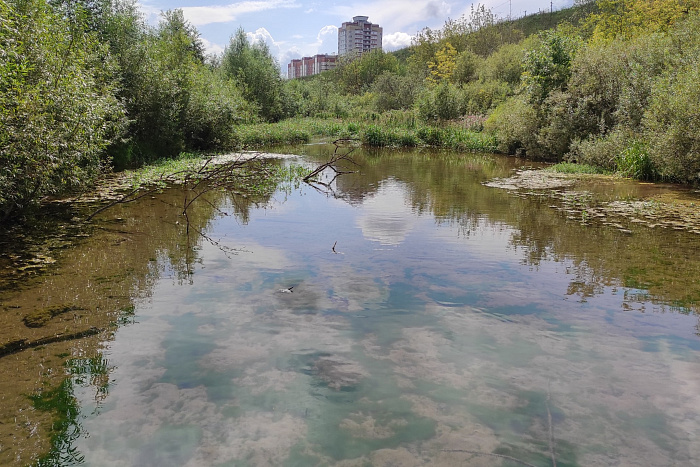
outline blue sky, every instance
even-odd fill
[[[197,27],[208,51],[215,53],[223,51],[233,33],[241,26],[253,41],[260,39],[266,42],[284,70],[291,59],[322,53],[337,53],[337,28],[357,15],[369,16],[370,21],[383,27],[384,50],[395,50],[410,45],[411,37],[425,27],[440,29],[448,18],[458,18],[469,13],[472,3],[443,0],[353,0],[346,2],[307,0],[251,0],[247,1],[213,0],[141,0],[140,5],[150,23],[156,24],[160,11],[181,8],[186,18]],[[480,2],[501,18],[507,18],[511,11],[513,18],[550,8],[550,0],[488,0]],[[553,6],[555,10],[572,4],[572,0],[553,0]]]

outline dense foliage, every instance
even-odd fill
[[[27,207],[40,197],[83,186],[99,173],[104,163],[103,151],[120,133],[125,123],[123,105],[115,96],[115,88],[110,76],[113,63],[105,48],[87,27],[86,15],[80,12],[72,18],[61,15],[43,0],[26,0],[10,5],[0,0],[0,116],[0,219],[4,219]]]
[[[112,167],[124,167],[178,155],[181,151],[231,148],[237,146],[235,126],[242,122],[280,119],[283,107],[278,103],[282,85],[279,69],[267,50],[244,40],[247,61],[242,72],[220,66],[207,58],[197,30],[185,20],[181,10],[166,11],[155,28],[144,23],[133,0],[0,0],[0,220],[17,216],[46,196],[84,188],[97,176]],[[223,62],[230,66],[229,53]]]
[[[197,30],[176,10],[164,12],[158,25],[149,27],[140,15],[135,0],[0,0],[0,220],[16,216],[45,196],[83,188],[104,171],[176,156],[183,151],[208,151],[275,142],[308,140],[309,134],[295,129],[299,118],[329,119],[328,134],[355,136],[372,145],[435,145],[460,149],[493,148],[530,157],[582,162],[638,178],[700,183],[700,0],[579,0],[574,8],[558,12],[534,14],[514,21],[502,21],[482,5],[473,7],[469,15],[447,21],[440,30],[423,29],[416,35],[410,48],[394,53],[376,51],[342,61],[336,69],[310,78],[282,80],[279,66],[264,43],[250,43],[243,29],[234,32],[223,55],[207,56]]]

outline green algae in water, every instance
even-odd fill
[[[74,383],[72,378],[66,378],[59,386],[53,389],[29,396],[35,409],[52,413],[54,418],[50,432],[50,440],[51,448],[49,452],[40,458],[35,465],[39,467],[45,467],[78,464],[82,463],[85,457],[74,445],[76,440],[84,433],[80,420],[81,411],[78,401],[74,395]]]

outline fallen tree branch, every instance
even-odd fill
[[[352,152],[357,148],[351,146],[349,151],[343,154],[339,154],[338,150],[342,147],[349,147],[344,143],[354,142],[354,139],[338,139],[333,142],[335,148],[334,152],[329,161],[319,166],[309,174],[303,178],[303,181],[308,183],[312,182],[321,183],[312,179],[328,168],[335,172],[334,181],[338,175],[345,174],[354,173],[357,171],[344,169],[337,164],[340,162],[345,161],[359,167],[359,165],[351,159],[349,157]]]
[[[532,464],[530,464],[521,460],[510,456],[499,454],[468,450],[452,449],[443,449],[442,452],[454,452],[467,453],[478,456],[483,456],[499,458],[509,460],[516,463],[529,467],[537,467]]]
[[[548,438],[550,454],[552,462],[552,467],[556,467],[557,466],[554,448],[553,428],[552,417],[549,405],[549,401],[551,398],[550,381],[548,381],[548,386],[547,397],[545,401],[548,419],[549,439]]]
[[[98,334],[105,330],[95,327],[91,327],[85,330],[73,333],[63,334],[58,334],[41,338],[31,341],[27,339],[21,339],[9,342],[0,346],[0,358],[29,349],[38,347],[49,344],[84,338]]]

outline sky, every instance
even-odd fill
[[[409,46],[414,35],[425,27],[440,29],[448,18],[456,19],[465,14],[468,18],[472,3],[447,0],[353,0],[346,2],[307,0],[140,0],[140,6],[150,24],[157,24],[161,10],[182,9],[186,19],[197,28],[208,52],[221,54],[237,28],[242,27],[251,41],[264,40],[284,71],[291,59],[323,53],[337,54],[337,30],[345,21],[352,21],[353,16],[369,16],[369,21],[383,27],[383,50],[392,51]],[[550,11],[550,0],[487,0],[480,2],[501,18],[515,18],[542,10]],[[572,5],[573,0],[551,0],[554,11]]]

